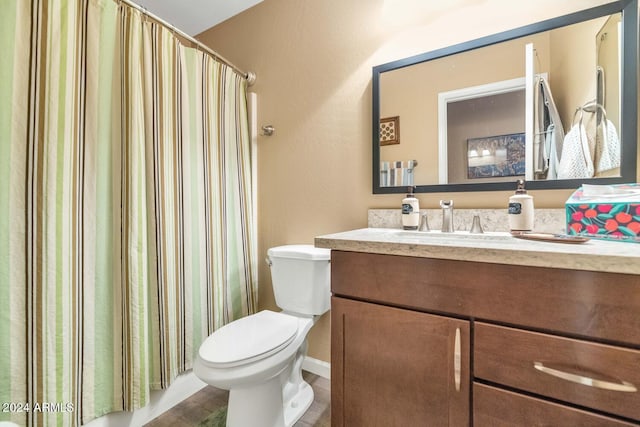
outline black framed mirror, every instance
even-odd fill
[[[638,0],[622,0],[504,32],[373,67],[372,85],[373,193],[404,193],[408,185],[415,185],[417,192],[446,192],[512,190],[517,179],[525,178],[529,189],[574,189],[586,182],[594,184],[636,182],[638,69]],[[586,161],[592,167],[584,170],[581,163],[576,173],[572,147],[582,147]],[[613,162],[602,161],[609,155]],[[568,60],[573,55],[577,58],[573,63]]]

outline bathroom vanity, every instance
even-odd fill
[[[371,228],[318,237],[314,243],[319,247],[331,248],[332,280],[331,351],[332,361],[332,426],[405,426],[409,425],[496,426],[533,425],[624,426],[640,424],[640,249],[636,244],[595,241],[574,245],[520,240],[499,232],[482,235],[405,232],[401,230]]]

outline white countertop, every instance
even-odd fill
[[[346,251],[432,258],[546,267],[633,274],[640,275],[640,244],[634,243],[605,241],[592,239],[585,243],[573,244],[524,240],[512,237],[509,233],[494,232],[471,236],[468,232],[447,233],[408,231],[386,228],[366,228],[315,237],[315,246]]]

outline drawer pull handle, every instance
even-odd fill
[[[541,362],[533,362],[534,368],[542,372],[561,379],[584,385],[601,389],[625,392],[636,392],[637,388],[631,383],[624,381],[620,381],[619,383],[596,379],[576,374],[563,371],[546,366]]]
[[[461,359],[460,328],[456,328],[455,340],[454,345],[454,377],[455,387],[456,391],[460,391],[461,373]]]

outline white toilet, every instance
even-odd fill
[[[307,245],[289,245],[269,249],[267,258],[270,268],[276,303],[284,311],[276,312],[266,310],[234,321],[218,329],[203,342],[194,363],[194,372],[203,381],[215,387],[230,390],[227,416],[227,427],[290,427],[306,412],[313,400],[313,390],[302,378],[301,368],[307,349],[306,336],[318,317],[330,309],[330,250]]]

